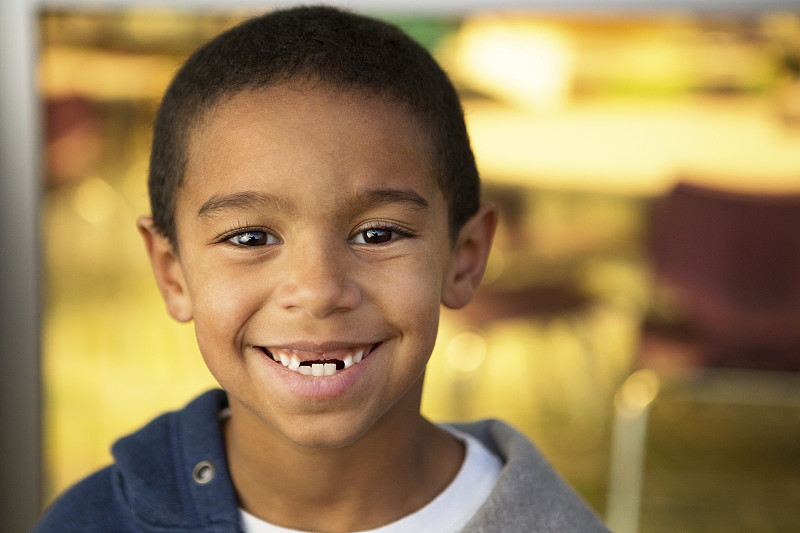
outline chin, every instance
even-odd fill
[[[303,422],[293,422],[281,432],[289,441],[300,447],[311,449],[339,449],[348,447],[355,443],[367,432],[371,426],[361,427],[361,424],[354,424],[352,420],[342,420],[337,416],[332,417],[325,414],[305,416]]]

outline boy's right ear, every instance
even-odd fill
[[[143,216],[137,219],[137,227],[144,240],[159,290],[165,302],[169,314],[176,320],[180,322],[186,322],[192,319],[192,306],[190,297],[180,261],[169,240],[157,229],[150,216]]]

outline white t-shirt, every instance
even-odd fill
[[[436,497],[421,509],[394,522],[362,533],[457,533],[463,528],[478,509],[486,500],[494,487],[502,468],[501,460],[492,453],[478,440],[449,426],[442,425],[442,427],[464,443],[466,451],[464,461],[454,480]],[[240,509],[244,533],[312,533],[279,527],[266,522]]]

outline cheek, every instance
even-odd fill
[[[229,269],[220,269],[226,275],[222,276],[218,274],[204,275],[203,272],[189,283],[192,295],[196,334],[201,351],[205,357],[220,349],[235,348],[238,344],[239,336],[248,319],[259,307],[259,294],[256,288],[239,280],[248,278],[238,276]]]
[[[402,271],[393,270],[381,285],[385,287],[378,296],[384,300],[384,312],[394,318],[399,328],[407,335],[418,336],[422,339],[429,339],[435,337],[438,327],[442,284],[441,265],[432,260],[425,261],[416,260],[408,261]]]
[[[248,383],[248,374],[242,349],[242,340],[244,329],[257,306],[254,291],[237,284],[213,284],[197,287],[196,310],[194,317],[195,334],[201,355],[210,372],[223,388],[234,391]]]

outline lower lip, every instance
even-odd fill
[[[378,355],[384,343],[378,343],[361,362],[357,363],[330,376],[307,376],[291,370],[276,362],[259,348],[257,350],[271,371],[293,395],[307,399],[332,399],[343,395],[349,390],[355,386],[362,376],[366,372]]]

